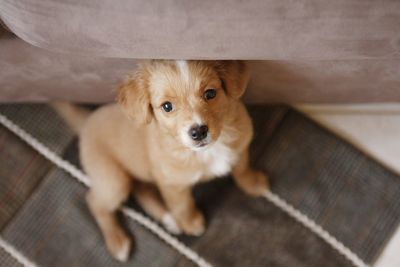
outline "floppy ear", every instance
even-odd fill
[[[117,100],[121,105],[124,111],[127,115],[130,118],[141,124],[146,124],[151,121],[153,116],[151,107],[148,87],[148,83],[141,71],[137,71],[124,82],[118,89],[118,93]]]
[[[227,94],[233,98],[238,99],[243,95],[246,89],[248,82],[250,78],[250,74],[246,65],[244,61],[239,61],[235,60],[233,61],[217,61],[216,66],[217,71],[220,77],[223,84],[224,89],[227,93]]]

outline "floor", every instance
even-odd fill
[[[400,144],[399,140],[400,132],[400,104],[361,104],[359,105],[298,105],[296,108],[320,124],[336,133],[396,173],[400,175]],[[374,266],[379,267],[387,267],[400,266],[400,258],[398,251],[400,244],[400,226]]]

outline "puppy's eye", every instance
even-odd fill
[[[164,102],[162,105],[162,109],[166,112],[171,112],[173,110],[173,106],[171,102],[167,101],[168,102]]]
[[[215,89],[208,89],[204,92],[203,96],[205,100],[209,100],[215,98],[217,93]]]

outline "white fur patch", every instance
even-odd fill
[[[170,232],[174,234],[180,234],[181,232],[181,230],[177,224],[175,220],[172,216],[171,214],[167,213],[165,214],[164,214],[161,221],[164,227]]]
[[[180,133],[180,138],[183,144],[189,148],[194,151],[196,157],[203,167],[203,171],[199,171],[198,173],[192,174],[192,182],[194,183],[198,182],[199,179],[204,176],[214,177],[223,176],[227,174],[232,170],[232,166],[237,162],[238,158],[237,153],[222,141],[229,142],[237,138],[237,130],[229,128],[224,129],[220,136],[219,140],[204,147],[195,147],[192,140],[188,134],[189,127],[183,129]],[[211,137],[212,136],[208,135],[205,141],[207,143],[211,142]],[[195,118],[196,114],[192,117]]]
[[[217,142],[211,145],[212,146],[202,151],[198,151],[197,154],[199,158],[204,164],[208,175],[213,176],[222,176],[227,174],[231,171],[232,167],[237,161],[237,156],[235,152],[230,148],[226,145],[221,142]]]
[[[200,117],[197,113],[194,113],[192,117],[192,122],[193,120],[194,124],[202,125],[203,123]]]
[[[189,82],[189,68],[186,60],[178,60],[177,59],[176,64],[180,72],[181,76],[184,81]]]
[[[118,252],[116,256],[116,259],[122,262],[126,262],[128,259],[131,247],[131,243],[130,240],[126,240],[123,244],[121,248]]]

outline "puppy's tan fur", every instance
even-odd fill
[[[196,207],[191,192],[194,184],[212,179],[232,172],[237,185],[247,193],[257,196],[268,189],[266,177],[260,172],[252,170],[249,166],[248,147],[253,135],[251,120],[240,98],[244,92],[248,81],[249,75],[244,63],[239,61],[148,61],[140,65],[138,70],[120,87],[118,100],[121,106],[114,104],[103,107],[92,114],[86,121],[80,132],[81,158],[84,169],[92,179],[92,186],[87,198],[89,206],[101,229],[108,247],[112,255],[119,260],[126,260],[131,246],[129,238],[117,221],[115,213],[131,192],[150,215],[163,223],[172,231],[195,235],[201,235],[205,228],[204,216]],[[207,125],[209,130],[208,143],[203,147],[196,146],[187,133],[190,126],[197,123]],[[79,113],[72,114],[69,107],[58,105],[57,109],[73,124],[78,120],[80,125]],[[215,89],[217,94],[214,99],[206,100],[203,93],[210,88]],[[161,105],[167,101],[172,102],[174,109],[170,112],[165,112]]]

